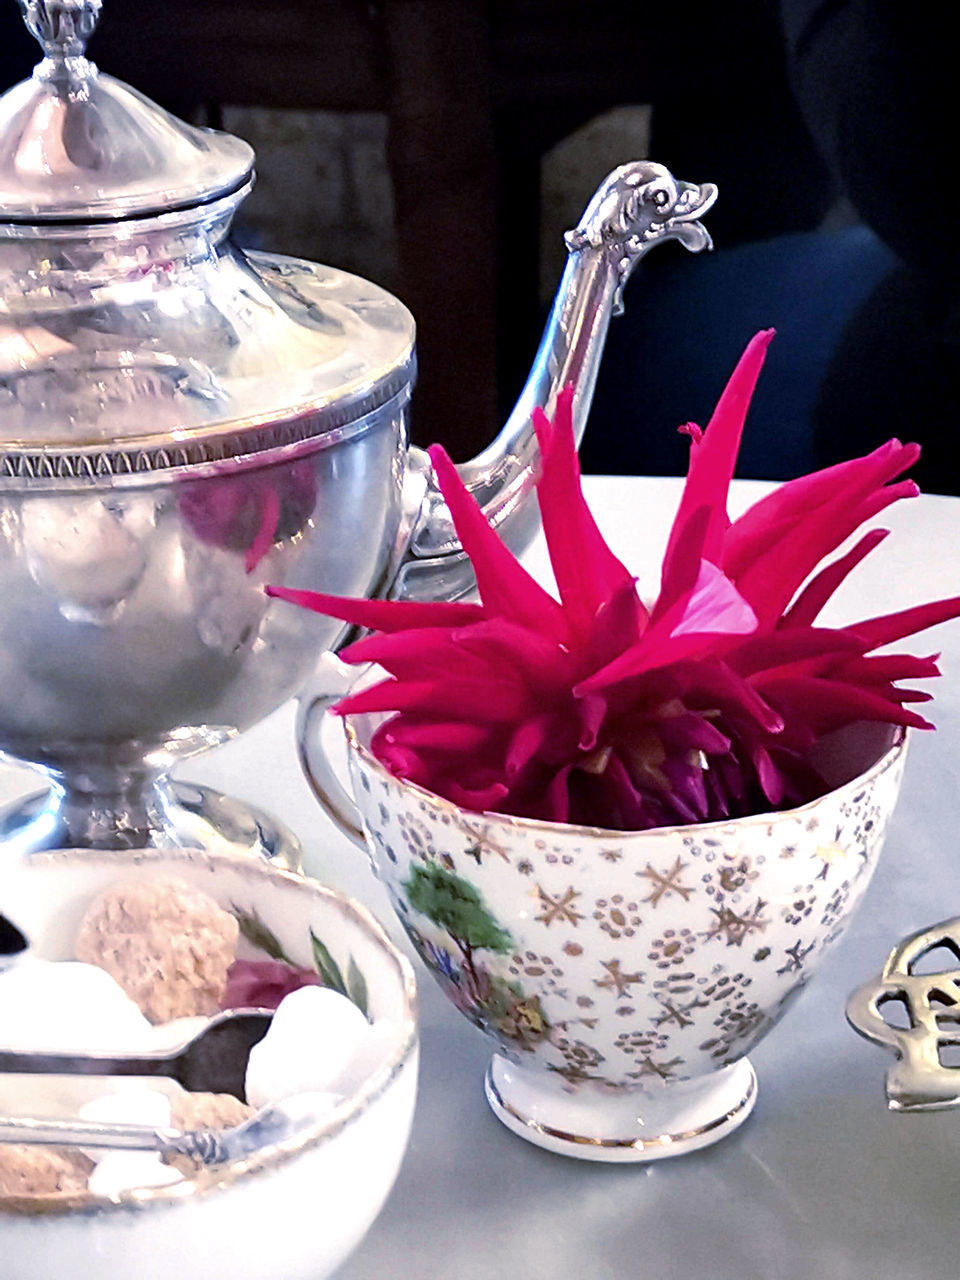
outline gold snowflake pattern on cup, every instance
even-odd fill
[[[814,841],[804,830],[809,820],[790,831],[769,827],[770,841],[741,842],[734,830],[694,834],[672,849],[634,861],[626,845],[559,841],[514,828],[507,834],[486,816],[473,815],[465,822],[415,811],[433,830],[398,834],[396,813],[378,843],[392,841],[411,866],[432,862],[470,882],[489,899],[498,928],[510,921],[515,934],[509,956],[489,949],[474,961],[477,979],[462,978],[458,990],[447,990],[456,1004],[499,1041],[507,1055],[524,1062],[532,1051],[573,1088],[589,1079],[610,1088],[644,1086],[701,1075],[707,1058],[718,1068],[743,1056],[776,1018],[816,957],[840,928],[859,876],[872,860],[871,807],[854,803],[849,814],[816,827]],[[446,947],[440,966],[464,969],[464,960],[455,944],[434,933],[434,947]],[[744,967],[765,972],[762,995],[747,991]],[[768,882],[764,862],[793,871],[786,883],[779,872]],[[525,904],[519,916],[510,905],[511,880]],[[832,856],[835,842],[852,849],[846,857]],[[624,1033],[636,1038],[631,1053],[625,1052]],[[410,872],[397,868],[397,889]],[[489,846],[491,835],[508,857]]]
[[[593,980],[594,987],[602,991],[606,991],[615,995],[618,999],[629,995],[633,987],[645,984],[647,975],[639,968],[631,972],[622,968],[620,959],[615,958],[608,961],[601,962],[601,966],[604,971],[603,976]]]
[[[713,920],[702,936],[705,942],[720,939],[728,946],[741,947],[746,939],[764,931],[770,922],[769,918],[765,914],[768,904],[758,896],[753,906],[742,913],[724,905],[711,909]]]
[[[636,875],[649,881],[651,886],[650,892],[643,902],[649,902],[654,909],[664,900],[669,900],[675,896],[687,902],[695,891],[693,886],[682,883],[681,877],[691,864],[682,861],[679,854],[671,866],[663,870],[656,869],[648,862],[645,868],[636,872]]]
[[[465,857],[473,860],[478,867],[482,866],[485,857],[496,857],[507,863],[510,863],[510,854],[502,841],[492,834],[492,823],[474,820],[459,811],[456,816],[456,824],[466,841],[464,852]]]
[[[697,948],[696,936],[691,929],[685,927],[678,929],[667,929],[659,936],[654,939],[647,954],[647,959],[658,969],[667,969],[673,966],[686,965]]]
[[[567,1000],[568,992],[561,980],[565,977],[565,970],[555,962],[551,955],[540,955],[530,950],[523,952],[515,952],[510,959],[508,971],[512,978],[521,981],[525,978],[534,979],[544,993],[558,999]]]
[[[649,1075],[652,1062],[663,1057],[670,1044],[670,1037],[661,1031],[645,1027],[622,1031],[617,1035],[614,1044],[618,1052],[634,1062],[634,1068],[626,1072],[627,1078],[637,1080]],[[672,1063],[666,1064],[666,1070],[675,1071],[680,1062],[675,1059]]]
[[[597,1069],[606,1061],[605,1056],[595,1047],[581,1040],[563,1035],[559,1035],[552,1039],[553,1046],[561,1055],[563,1066],[549,1061],[547,1065],[549,1070],[563,1078],[570,1086],[579,1085],[589,1081],[601,1083],[606,1083],[606,1075],[597,1073]]]
[[[616,941],[622,937],[632,938],[643,921],[639,913],[638,902],[626,899],[623,894],[616,893],[607,898],[597,898],[592,916],[601,930]]]
[[[705,859],[709,866],[700,879],[707,897],[723,899],[725,904],[737,906],[751,891],[752,884],[759,878],[764,860],[762,856],[752,856],[737,848],[732,850],[712,850],[708,846]]]
[[[577,907],[577,901],[583,895],[571,886],[562,894],[551,895],[538,883],[537,890],[542,913],[536,917],[537,922],[550,926],[556,922],[566,923],[575,926],[587,917]]]

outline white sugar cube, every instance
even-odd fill
[[[109,974],[98,967],[77,962],[54,962],[29,957],[0,974],[0,1043],[7,1049],[88,1052],[132,1052],[149,1047],[151,1034],[150,1023]]]
[[[104,1094],[81,1107],[79,1114],[81,1119],[108,1124],[128,1124],[162,1128],[169,1126],[171,1122],[171,1109],[169,1097],[160,1091],[133,1080],[118,1080],[114,1082],[117,1087],[114,1092]],[[90,1150],[91,1159],[99,1159],[96,1151]]]
[[[303,1092],[341,1092],[339,1081],[373,1030],[357,1006],[344,996],[328,988],[306,986],[289,994],[281,1001],[265,1037],[251,1050],[246,1077],[246,1093],[249,1104],[260,1107]]]
[[[178,1170],[164,1163],[159,1155],[151,1152],[129,1151],[110,1151],[97,1165],[90,1175],[88,1184],[90,1191],[97,1195],[115,1197],[126,1191],[134,1189],[171,1185],[182,1180],[183,1176]]]

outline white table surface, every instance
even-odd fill
[[[879,969],[888,949],[905,933],[960,912],[960,768],[960,620],[923,635],[906,646],[915,653],[942,652],[943,680],[934,683],[936,734],[914,734],[903,790],[879,869],[848,931],[827,957],[801,1000],[751,1055],[760,1080],[759,1104],[742,1129],[707,1151],[649,1165],[595,1165],[549,1154],[512,1135],[493,1117],[484,1100],[481,1078],[490,1052],[485,1038],[448,1004],[419,962],[422,1041],[421,1089],[410,1146],[393,1193],[364,1242],[339,1273],[346,1280],[694,1280],[956,1280],[960,1274],[960,1113],[896,1116],[886,1111],[881,1081],[889,1058],[848,1029],[842,1013],[847,992]],[[246,798],[282,819],[302,840],[307,871],[366,902],[412,956],[364,855],[331,827],[299,773],[293,742],[294,705],[288,704],[236,741],[181,766],[180,774]],[[879,521],[894,532],[855,572],[833,604],[830,621],[852,620],[960,591],[960,499],[927,496],[898,504]],[[679,493],[680,480],[590,477],[585,489],[609,542],[649,590],[655,589],[662,549]],[[0,763],[0,803],[37,786],[29,773]],[[735,485],[733,510],[756,498],[760,485]],[[537,568],[545,563],[541,545],[527,559]]]

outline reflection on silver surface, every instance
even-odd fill
[[[196,822],[182,809],[176,821],[162,779],[174,762],[248,728],[301,688],[321,651],[339,643],[341,625],[265,597],[266,583],[346,594],[452,599],[474,583],[423,451],[408,448],[408,407],[415,370],[413,317],[399,301],[375,285],[331,268],[273,255],[241,252],[227,239],[231,218],[252,183],[252,153],[234,138],[183,124],[94,67],[83,55],[100,0],[20,0],[45,55],[34,76],[0,98],[0,684],[0,750],[40,768],[53,785],[48,801],[0,818],[0,841],[124,847],[198,837]],[[620,168],[603,184],[568,243],[571,254],[530,379],[501,436],[462,471],[471,490],[512,549],[524,547],[538,524],[531,496],[537,456],[529,415],[537,404],[551,411],[561,385],[577,382],[576,431],[582,433],[610,315],[632,267],[652,244],[673,238],[696,250],[710,243],[698,220],[716,191],[677,182],[661,167],[644,162]]]
[[[886,1070],[885,1085],[889,1108],[898,1111],[938,1110],[960,1106],[960,918],[954,918],[903,938],[890,952],[880,975],[857,988],[849,998],[846,1012],[850,1024],[859,1034],[896,1054],[897,1061]]]
[[[40,44],[44,55],[33,76],[5,95],[0,112],[0,204],[7,218],[36,222],[42,219],[87,220],[93,217],[119,217],[208,201],[241,185],[252,169],[253,151],[245,142],[215,131],[191,127],[157,108],[126,85],[101,73],[85,56],[85,47],[97,24],[102,0],[19,0],[25,23]]]
[[[54,594],[59,599],[58,610],[69,621],[105,621],[122,607],[137,583],[146,565],[146,545],[153,526],[153,504],[149,501],[124,509],[109,500],[78,495],[73,501],[38,498],[23,508],[20,518],[24,559],[31,578],[41,590]]]

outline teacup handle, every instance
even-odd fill
[[[358,678],[358,669],[349,666],[329,651],[322,656],[313,683],[300,695],[296,723],[297,750],[304,776],[324,810],[340,830],[359,847],[367,848],[360,812],[352,796],[341,782],[331,762],[322,733],[322,718],[334,704],[344,697]]]

